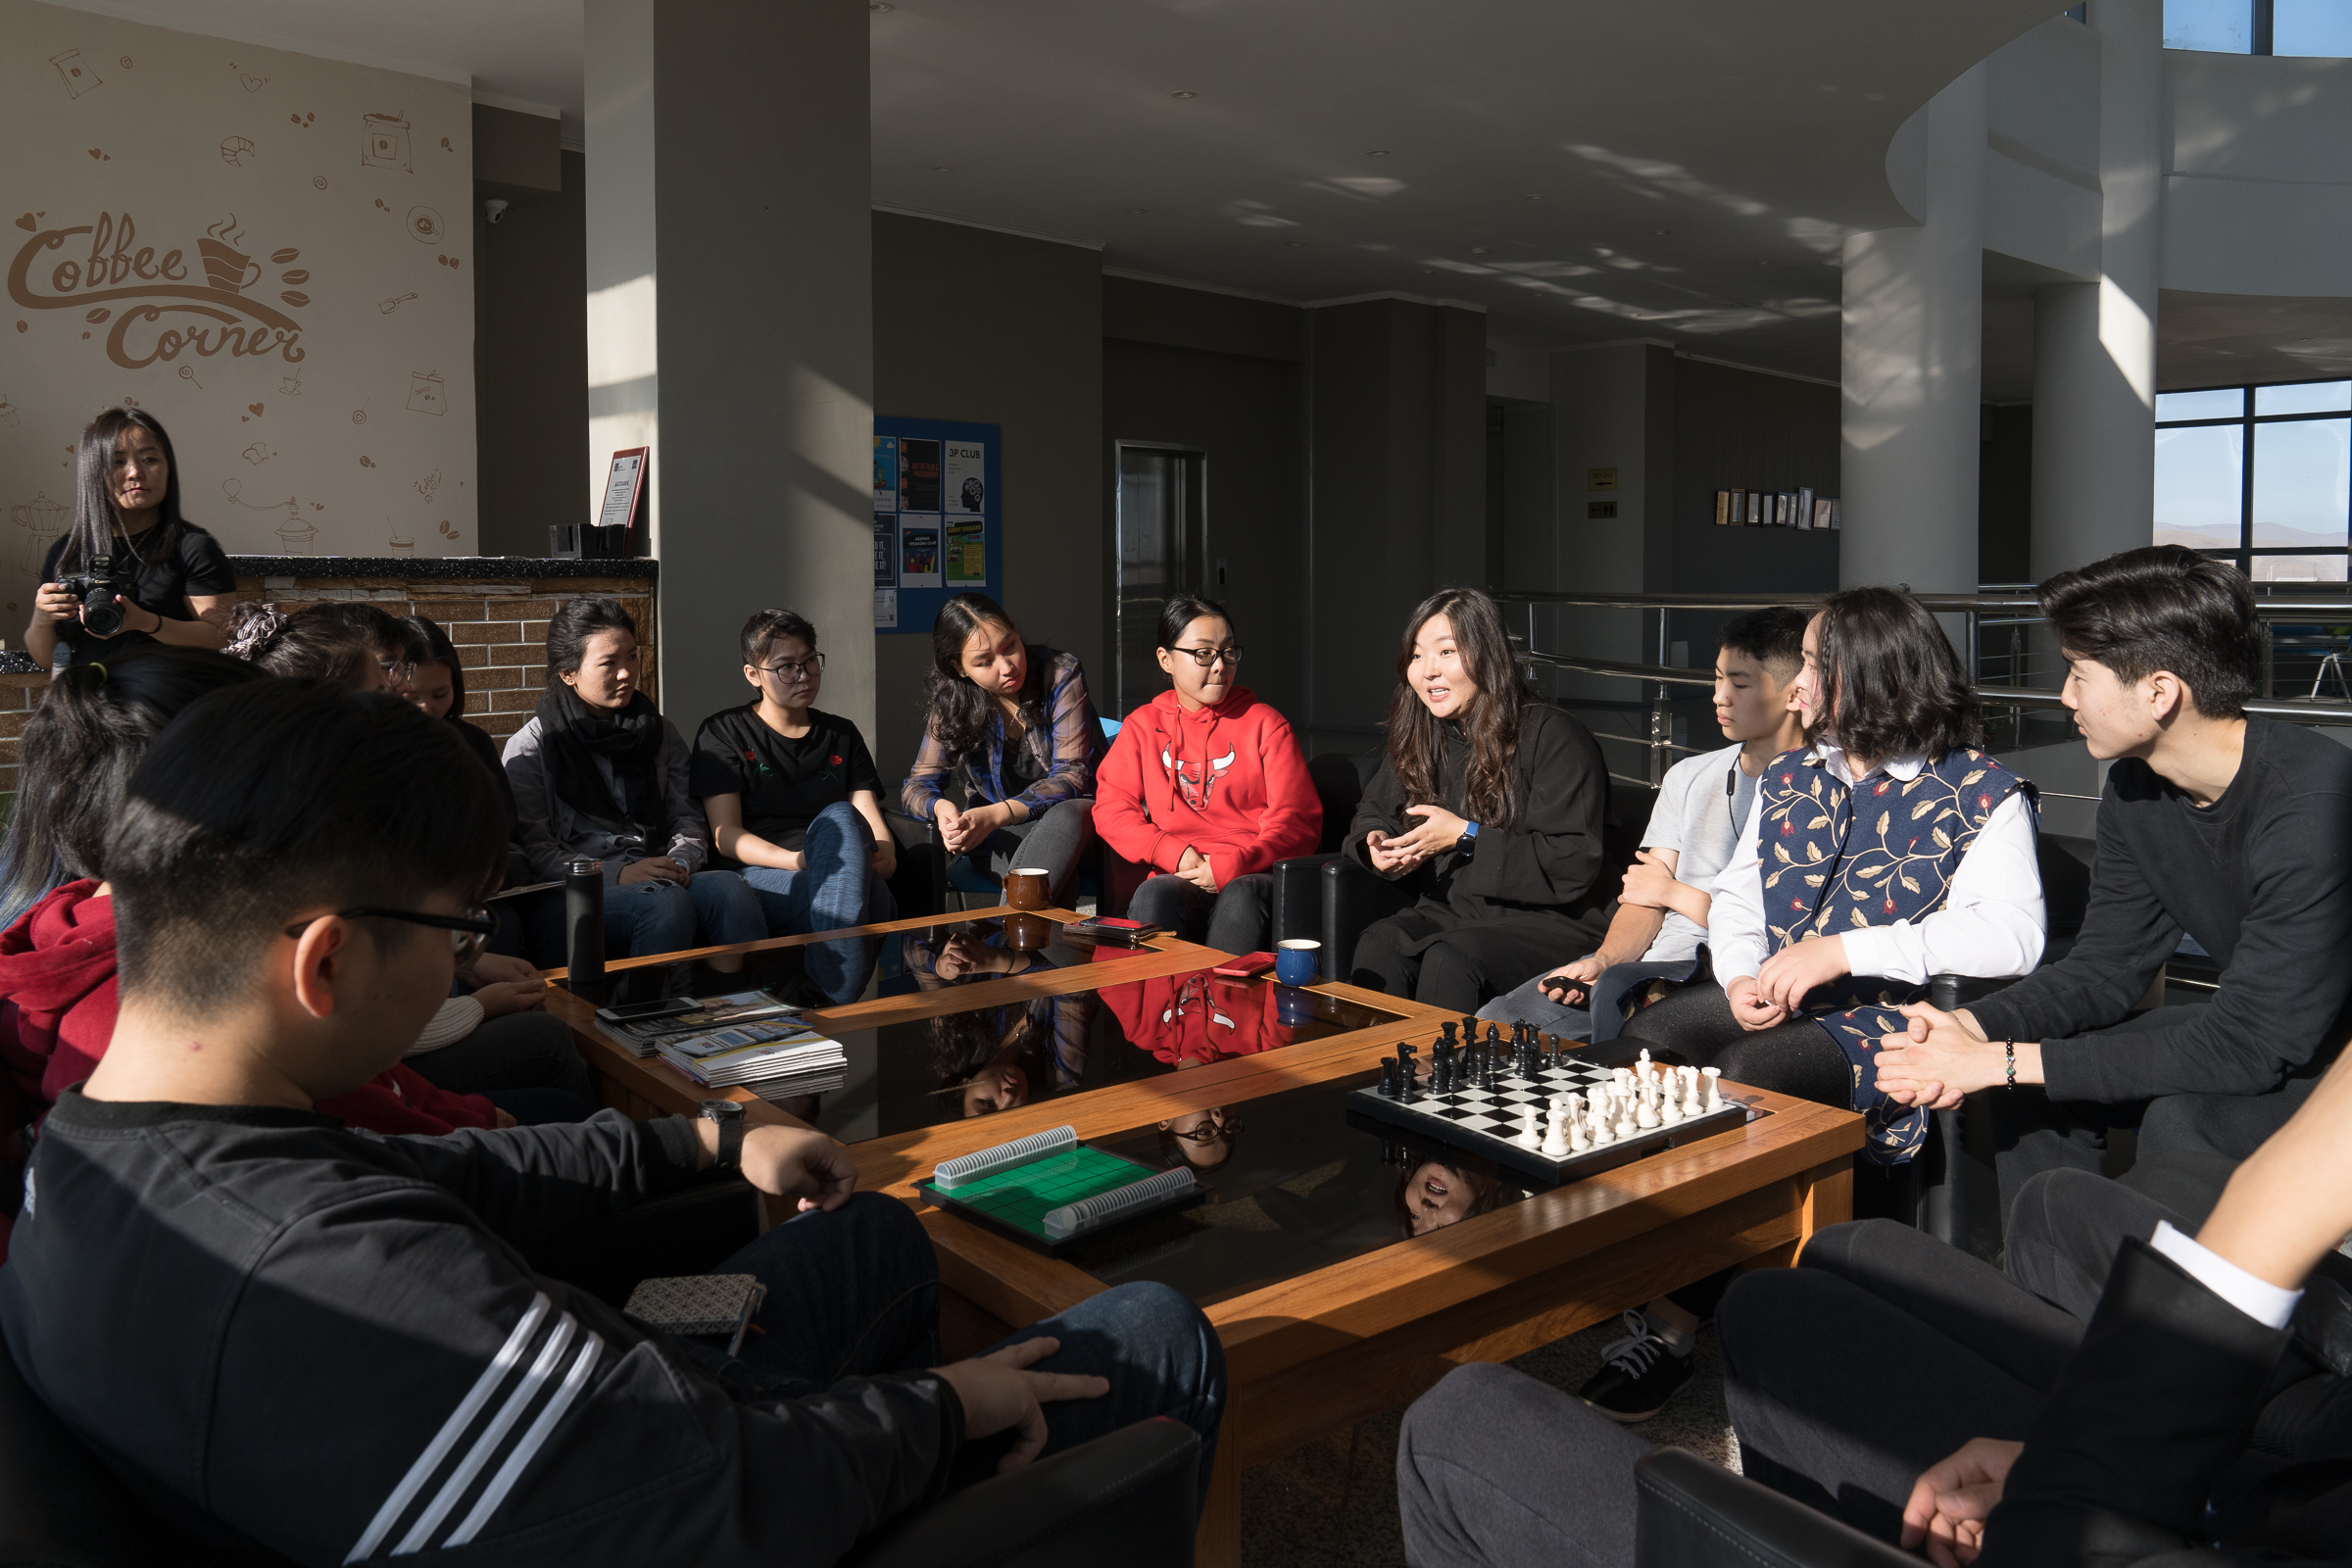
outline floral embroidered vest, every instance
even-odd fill
[[[1838,781],[1818,759],[1794,750],[1773,760],[1760,778],[1759,853],[1769,951],[1775,953],[1805,939],[1918,920],[1942,908],[1962,858],[2001,803],[2023,790],[2033,802],[2032,786],[1980,751],[1965,749],[1947,753],[1906,783],[1882,774],[1851,787]],[[1852,1106],[1866,1117],[1865,1157],[1880,1165],[1911,1159],[1926,1136],[1927,1112],[1891,1102],[1876,1088],[1876,1057],[1881,1037],[1906,1029],[1898,1005],[1926,999],[1926,987],[1856,974],[1817,988],[1804,999],[1804,1015],[1821,1024],[1844,1052],[1852,1071]]]

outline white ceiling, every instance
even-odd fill
[[[871,20],[875,202],[1100,245],[1105,267],[1303,302],[1393,292],[1484,305],[1496,337],[1547,344],[1650,336],[1727,359],[1835,379],[1839,243],[1847,230],[1909,222],[1886,188],[1884,151],[1901,122],[1958,73],[2060,9],[2052,0],[898,0]],[[558,109],[576,140],[582,100],[580,0],[172,0],[170,6],[69,0],[92,11],[472,81],[478,98]]]

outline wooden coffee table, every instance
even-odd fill
[[[939,1254],[947,1353],[963,1354],[1129,1278],[1200,1279],[1218,1287],[1196,1291],[1227,1352],[1230,1389],[1214,1481],[1197,1547],[1206,1568],[1240,1562],[1240,1473],[1332,1430],[1410,1400],[1457,1363],[1510,1358],[1734,1264],[1788,1264],[1815,1229],[1850,1218],[1851,1159],[1862,1144],[1861,1118],[1848,1112],[1727,1084],[1762,1116],[1721,1132],[1406,1239],[1403,1224],[1368,1240],[1361,1191],[1332,1246],[1251,1235],[1227,1251],[1248,1261],[1185,1275],[1182,1240],[1135,1258],[1051,1257],[934,1209],[922,1213]],[[1267,1140],[1347,1138],[1340,1099],[1402,1040],[1425,1045],[1450,1013],[1329,983],[1313,989],[1348,1017],[1389,1016],[1322,1039],[1114,1084],[970,1120],[944,1120],[851,1145],[863,1187],[918,1202],[913,1185],[941,1160],[1066,1123],[1085,1139],[1134,1146],[1161,1123],[1214,1107]],[[830,1034],[1198,971],[1225,956],[1163,939],[1149,953],[830,1009],[810,1021]],[[558,992],[549,1005],[570,1019],[612,1102],[641,1115],[690,1109],[703,1095],[666,1068],[636,1059],[585,1028],[587,1004]],[[1212,1203],[1191,1212],[1195,1232],[1230,1216],[1260,1232],[1284,1228],[1237,1205],[1218,1215],[1216,1200],[1234,1196],[1292,1222],[1303,1199],[1221,1192],[1211,1169]],[[1377,1166],[1384,1134],[1357,1128],[1359,1165]],[[756,1121],[782,1114],[754,1101]]]

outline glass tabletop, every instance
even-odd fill
[[[1193,1163],[1210,1192],[1200,1204],[1115,1229],[1064,1250],[1062,1256],[1108,1285],[1146,1279],[1168,1284],[1204,1305],[1517,1203],[1551,1185],[1347,1109],[1346,1093],[1378,1079],[1369,1072],[1143,1126],[1088,1143],[1154,1166]]]
[[[1043,996],[861,1029],[827,1029],[843,1046],[849,1068],[838,1090],[776,1102],[849,1143],[1039,1103],[1084,1092],[1393,1022],[1398,1015],[1323,994],[1280,985],[1269,978],[1233,982],[1201,968],[1151,979],[1117,981],[1112,964],[1137,951],[1065,939],[1053,921],[1041,942],[1002,919],[948,923],[904,934],[902,995],[920,995],[1049,969],[1102,965],[1107,983],[1062,996]],[[700,961],[615,972],[603,987],[577,989],[603,1006],[678,996],[710,997],[762,989],[799,1001],[800,949],[775,949],[739,956],[744,967],[718,971]]]

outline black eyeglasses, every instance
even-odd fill
[[[1170,1129],[1169,1137],[1199,1144],[1205,1144],[1236,1135],[1245,1130],[1241,1121],[1216,1117],[1195,1128],[1187,1130]]]
[[[825,662],[825,655],[820,651],[800,662],[781,662],[761,667],[765,673],[784,679],[797,680],[807,674],[821,673]]]
[[[335,916],[348,919],[382,918],[448,930],[455,958],[461,965],[480,954],[498,925],[484,906],[469,906],[467,914],[457,916],[367,907],[355,907],[334,911]],[[285,935],[298,938],[318,916],[285,928]]]
[[[1201,648],[1180,647],[1171,648],[1169,652],[1189,656],[1202,668],[1209,667],[1220,660],[1229,665],[1238,665],[1242,659],[1242,651],[1238,645],[1222,648]]]

